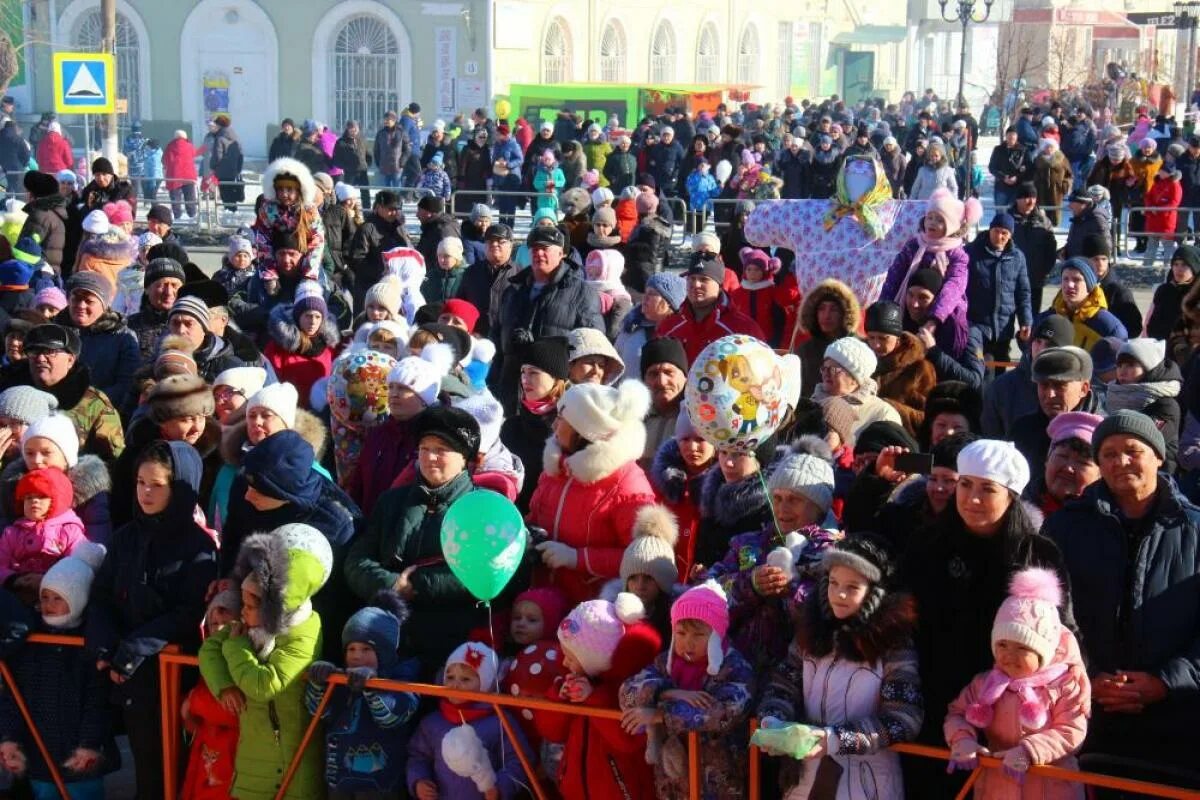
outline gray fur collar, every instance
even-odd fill
[[[304,345],[302,335],[292,316],[292,304],[279,304],[272,309],[269,316],[268,330],[271,337],[280,347],[291,353],[299,353]],[[336,346],[340,339],[340,334],[336,324],[331,315],[327,314],[323,316],[321,328],[312,339],[313,343],[323,342],[328,349]]]
[[[67,474],[73,486],[73,505],[76,509],[85,504],[101,493],[112,491],[111,477],[108,468],[100,458],[94,455],[81,455],[75,467],[68,470]],[[6,516],[13,518],[21,516],[13,501],[16,484],[28,471],[22,458],[18,458],[5,467],[0,476],[0,483],[3,487],[3,505],[12,507],[4,509]]]
[[[727,483],[719,467],[710,470],[705,474],[701,491],[701,512],[702,516],[715,518],[717,522],[724,526],[730,525],[746,517],[762,510],[768,502],[761,478],[756,474],[732,484]]]
[[[234,412],[229,422],[221,427],[220,454],[225,463],[236,467],[240,466],[248,440],[246,430],[245,411],[246,405]],[[313,448],[315,460],[319,461],[323,458],[328,441],[328,432],[320,419],[310,412],[297,408],[294,430]]]

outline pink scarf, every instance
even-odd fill
[[[969,724],[980,729],[986,729],[993,721],[994,707],[1007,690],[1015,693],[1020,697],[1019,721],[1023,727],[1035,730],[1041,730],[1048,721],[1048,708],[1035,690],[1053,683],[1067,672],[1069,666],[1064,662],[1058,662],[1042,669],[1027,678],[1013,680],[1000,670],[995,668],[988,673],[977,701],[967,708],[965,716]]]
[[[678,657],[672,657],[670,665],[670,677],[677,688],[686,691],[702,691],[707,677],[707,657],[699,661],[690,662]]]
[[[550,398],[545,398],[541,400],[532,401],[522,398],[521,403],[526,409],[535,415],[542,416],[556,410],[557,404],[557,400]]]
[[[962,246],[962,237],[952,236],[946,236],[939,239],[929,239],[924,231],[920,229],[915,236],[918,247],[894,300],[903,307],[905,303],[906,293],[911,277],[920,266],[925,255],[928,251],[934,255],[932,266],[944,277],[948,268],[948,252]]]

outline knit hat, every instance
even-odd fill
[[[75,172],[70,169],[64,169],[58,171],[55,176],[60,184],[63,183],[71,184],[73,186],[77,185],[78,178]]]
[[[30,170],[25,173],[23,180],[23,187],[35,198],[50,197],[58,193],[58,181],[54,175],[36,170]]]
[[[886,585],[891,580],[894,566],[884,543],[874,535],[861,534],[851,538],[842,539],[825,551],[822,557],[822,565],[826,574],[833,566],[842,566],[857,572],[873,585]]]
[[[1036,198],[1038,195],[1036,185],[1028,182],[1018,184],[1015,197],[1018,199],[1023,199]]]
[[[425,436],[434,436],[459,453],[471,464],[479,453],[481,436],[478,422],[469,412],[459,408],[426,404],[430,406],[416,416],[412,422],[414,439],[419,443]]]
[[[605,384],[610,385],[615,384],[625,372],[626,366],[610,340],[603,332],[593,328],[576,328],[568,333],[568,355],[569,363],[587,356],[601,356],[607,360]]]
[[[68,305],[67,299],[65,293],[57,287],[53,286],[47,286],[36,293],[34,297],[34,307],[45,305],[51,307],[56,311],[60,311]]]
[[[1080,256],[1085,259],[1090,259],[1099,256],[1111,256],[1111,237],[1106,233],[1092,233],[1084,236],[1080,244]]]
[[[1081,348],[1069,345],[1064,347],[1053,347],[1044,349],[1032,363],[1032,377],[1035,382],[1050,381],[1091,381],[1093,374],[1093,364],[1091,356]]]
[[[81,224],[84,232],[99,236],[108,233],[111,227],[109,220],[102,210],[97,209],[88,213],[84,218]]]
[[[957,464],[959,474],[993,481],[1019,496],[1030,480],[1029,466],[1023,454],[1010,442],[991,439],[980,439],[970,444],[959,453]]]
[[[601,442],[610,439],[627,426],[640,427],[650,407],[650,393],[642,383],[631,378],[623,381],[618,388],[589,383],[571,386],[558,402],[558,414],[588,442]]]
[[[153,204],[147,213],[147,220],[153,220],[168,225],[172,225],[174,221],[173,213],[169,206],[162,204]]]
[[[16,503],[21,504],[28,496],[45,497],[51,500],[47,518],[54,518],[72,508],[74,492],[70,478],[61,470],[54,468],[43,468],[28,471],[17,482],[14,493]],[[24,516],[22,512],[18,516]]]
[[[369,645],[375,652],[378,665],[377,674],[384,675],[399,663],[398,649],[400,645],[402,627],[409,617],[409,609],[405,601],[392,591],[381,591],[373,598],[372,605],[363,608],[352,615],[343,627],[342,644],[344,649],[355,642]]]
[[[561,591],[553,587],[531,588],[519,594],[513,602],[513,607],[522,602],[527,602],[535,604],[541,609],[543,617],[543,630],[547,633],[558,628],[568,611],[568,601]]]
[[[267,437],[245,453],[243,461],[243,472],[248,485],[269,497],[311,508],[320,499],[323,477],[313,469],[314,449],[300,434],[293,430],[284,430]]]
[[[299,323],[300,316],[307,311],[315,311],[328,318],[329,312],[325,300],[323,291],[317,281],[305,280],[299,283],[295,290],[292,311],[293,320]]]
[[[1121,347],[1118,353],[1117,362],[1121,362],[1122,358],[1130,358],[1138,362],[1142,367],[1147,372],[1162,364],[1166,356],[1166,341],[1145,337],[1139,337],[1127,341]]]
[[[190,416],[210,417],[214,411],[214,402],[212,392],[204,379],[194,374],[175,374],[158,381],[151,389],[146,400],[150,420],[156,424],[161,424],[170,420]]]
[[[645,617],[645,608],[639,598],[631,593],[621,592],[613,602],[605,600],[590,600],[577,605],[558,626],[557,633],[559,641],[563,648],[578,660],[585,673],[593,678],[614,670],[617,652],[625,635]],[[653,653],[647,653],[646,664],[657,654],[658,646]]]
[[[832,465],[833,456],[828,444],[816,436],[806,435],[800,437],[789,446],[778,449],[767,480],[768,491],[787,490],[802,495],[820,509],[823,514],[828,512],[833,502],[834,476]]]
[[[1039,321],[1034,328],[1031,338],[1044,341],[1056,347],[1060,347],[1072,345],[1074,338],[1074,330],[1071,321],[1058,314],[1049,314]]]
[[[568,360],[569,344],[566,337],[547,337],[536,341],[521,348],[518,354],[518,358],[521,365],[530,365],[548,374],[556,380],[566,380],[569,373],[569,364]]]
[[[691,242],[691,247],[693,251],[699,251],[704,250],[715,251],[719,250],[721,245],[720,240],[714,232],[704,231],[692,235]]]
[[[401,314],[401,302],[404,285],[399,276],[389,274],[373,285],[367,290],[364,300],[364,305],[376,304],[388,310],[393,318],[399,318]]]
[[[469,215],[470,221],[477,222],[482,219],[492,219],[496,216],[492,209],[487,205],[483,203],[475,203],[471,209]]]
[[[437,255],[447,255],[452,258],[457,262],[461,263],[464,258],[464,246],[461,238],[450,236],[441,239],[437,244]]]
[[[676,339],[668,337],[652,339],[643,345],[640,355],[640,374],[643,378],[650,367],[656,364],[667,363],[674,365],[686,375],[688,371],[688,359],[682,343]]]
[[[258,367],[233,367],[223,371],[218,375],[212,384],[214,388],[218,386],[227,386],[239,391],[248,399],[264,388],[267,375],[265,369]]]
[[[467,333],[473,333],[480,317],[480,312],[473,304],[466,300],[459,298],[453,298],[445,301],[442,307],[441,314],[448,314],[462,319],[467,328]]]
[[[408,356],[398,361],[387,376],[387,383],[402,385],[413,391],[428,406],[433,405],[439,393],[442,378],[447,375],[455,362],[452,347],[442,343],[434,343],[425,346],[420,356]]]
[[[91,164],[91,172],[94,174],[102,174],[115,175],[116,174],[111,162],[108,158],[102,156],[93,160]]]
[[[175,278],[182,283],[186,281],[187,277],[181,264],[173,259],[164,257],[151,259],[144,270],[143,284],[147,289],[157,281],[164,278]]]
[[[729,626],[729,604],[727,594],[715,580],[710,579],[685,591],[671,606],[670,617],[672,628],[683,620],[695,620],[706,624],[712,629],[707,646],[707,674],[713,676],[718,675],[723,665],[724,642]],[[674,656],[674,634],[672,630],[672,639],[668,654],[667,670],[670,671],[670,663]]]
[[[113,300],[114,288],[110,282],[99,272],[86,271],[74,273],[68,280],[66,286],[68,296],[79,290],[92,294],[100,300],[105,310],[110,308]]]
[[[247,416],[255,408],[265,408],[280,417],[287,429],[294,428],[298,401],[298,392],[293,384],[284,382],[264,386],[251,396],[246,404],[246,412]]]
[[[651,576],[664,594],[670,591],[679,578],[674,548],[678,538],[679,529],[676,517],[666,506],[654,504],[641,507],[635,517],[631,542],[625,549],[620,565],[619,573],[623,588],[631,576],[641,574]]]
[[[338,204],[355,197],[356,193],[356,188],[344,182],[340,182],[335,186],[334,193],[335,198]]]
[[[205,302],[198,297],[191,295],[184,295],[177,298],[168,313],[168,321],[171,317],[181,314],[186,315],[196,320],[207,334],[210,330],[209,323],[209,309]]]
[[[612,190],[607,187],[600,187],[592,191],[591,196],[592,205],[598,209],[602,206],[611,205],[615,198]]]
[[[34,269],[33,265],[18,259],[14,258],[0,262],[0,288],[19,291],[27,289]]]
[[[870,380],[877,367],[877,358],[872,350],[863,342],[856,338],[847,336],[839,339],[827,346],[824,352],[824,358],[832,360],[845,369],[860,386]]]
[[[990,223],[989,228],[1000,228],[1012,233],[1015,228],[1015,221],[1011,214],[1001,211],[996,213]]]
[[[486,389],[470,395],[454,403],[454,407],[471,415],[478,426],[480,435],[478,449],[481,454],[487,454],[498,444],[504,419],[503,407],[491,392]]]
[[[1072,439],[1078,439],[1090,445],[1093,440],[1095,430],[1105,417],[1085,412],[1072,411],[1058,414],[1050,422],[1047,428],[1047,433],[1052,445],[1064,441]]]
[[[858,416],[855,409],[845,398],[839,397],[823,399],[820,404],[823,418],[829,429],[838,434],[844,445],[854,448],[856,441],[856,433],[859,427]]]
[[[40,589],[51,591],[63,598],[69,607],[66,615],[43,615],[43,621],[52,628],[69,629],[77,627],[83,619],[95,574],[105,559],[106,551],[103,545],[86,541],[75,544],[70,554],[56,562],[41,578]]]
[[[63,455],[68,468],[73,468],[78,463],[79,447],[79,433],[70,417],[60,413],[55,413],[29,424],[21,438],[22,450],[32,438],[44,438],[55,444]]]
[[[1061,270],[1071,269],[1079,272],[1083,278],[1086,288],[1089,293],[1094,290],[1098,282],[1096,275],[1090,263],[1084,258],[1080,256],[1076,256],[1066,260],[1062,263]]]
[[[44,257],[44,252],[36,236],[26,235],[18,238],[12,246],[12,252],[13,258],[31,266],[37,266],[43,263]]]
[[[635,201],[635,206],[639,216],[652,214],[658,211],[659,201],[657,196],[651,192],[642,192],[637,197]]]
[[[48,416],[58,408],[58,402],[55,396],[30,386],[14,386],[0,393],[0,418],[13,419],[26,425],[30,425]]]
[[[133,222],[133,217],[132,210],[129,204],[123,201],[115,201],[104,204],[103,209],[104,214],[108,217],[110,224],[114,226]]]
[[[312,178],[317,187],[326,195],[332,194],[334,188],[333,178],[326,172],[322,171],[312,172]]]
[[[591,220],[593,225],[600,224],[607,225],[611,227],[616,227],[617,221],[615,211],[609,206],[603,206],[598,208],[593,212]]]
[[[1150,447],[1161,460],[1166,460],[1166,446],[1164,437],[1156,424],[1151,418],[1140,412],[1124,409],[1107,417],[1095,427],[1092,437],[1093,456],[1099,462],[1099,453],[1104,439],[1114,435],[1126,435],[1138,438]]]
[[[947,236],[953,236],[963,226],[965,209],[964,203],[948,190],[943,188],[935,190],[929,197],[927,201],[927,213],[936,213],[944,220]],[[935,148],[932,143],[929,148]]]
[[[673,312],[677,312],[686,298],[686,280],[677,273],[664,271],[653,274],[646,280],[646,291],[654,289],[667,303]]]
[[[903,310],[896,303],[881,300],[874,303],[866,309],[864,329],[868,333],[880,333],[899,337],[904,333],[903,322]]]
[[[1027,647],[1037,653],[1042,667],[1050,665],[1060,644],[1063,629],[1059,609],[1062,599],[1062,589],[1058,577],[1052,570],[1034,567],[1017,572],[1010,581],[1009,594],[997,612],[991,632],[991,643],[993,651],[1000,640],[1012,641]]]
[[[485,644],[473,641],[461,644],[450,654],[445,663],[445,668],[455,664],[465,665],[476,673],[479,679],[481,691],[493,691],[496,687],[496,681],[499,668],[499,661],[494,651]]]

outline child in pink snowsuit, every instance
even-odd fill
[[[985,769],[975,787],[976,800],[1019,800],[1026,797],[1048,800],[1081,800],[1085,797],[1083,786],[1063,781],[1025,775],[1030,766],[1050,765],[1077,770],[1075,754],[1084,742],[1090,710],[1090,685],[1075,637],[1060,621],[1061,588],[1054,571],[1032,567],[1014,575],[1008,596],[997,613],[991,635],[992,649],[997,662],[993,669],[977,676],[950,705],[943,730],[951,752],[950,768],[975,769],[980,753],[1003,759],[1003,769]],[[978,730],[986,734],[986,749],[978,741]]]
[[[32,469],[17,482],[14,499],[22,511],[22,516],[6,528],[0,538],[0,582],[23,598],[31,601],[36,599],[41,578],[56,562],[68,555],[79,542],[86,541],[84,525],[73,509],[73,486],[65,473],[55,468]]]

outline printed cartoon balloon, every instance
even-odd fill
[[[755,449],[779,427],[786,412],[784,371],[777,356],[766,344],[752,337],[738,334],[718,339],[703,350],[690,369],[685,394],[685,401],[692,424],[702,437],[717,447],[748,452]]]
[[[367,349],[353,349],[343,354],[333,363],[327,387],[327,395],[331,413],[335,419],[350,427],[363,429],[373,427],[387,419],[388,408],[386,379],[396,360],[381,352]]]

